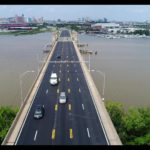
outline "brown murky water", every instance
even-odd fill
[[[91,69],[99,70],[105,73],[105,78],[106,78],[105,82],[106,84],[104,92],[104,96],[105,100],[111,100],[123,102],[127,108],[130,106],[150,106],[150,39],[106,39],[94,36],[80,35],[79,38],[81,43],[88,43],[88,49],[99,52],[96,56],[95,54],[91,55]],[[97,72],[91,72],[95,83],[103,98],[102,91],[103,87],[104,77]],[[85,60],[88,60],[88,55],[84,55]]]
[[[36,72],[34,73],[29,73],[22,77],[23,86],[22,84],[23,93],[23,98],[25,97],[35,78],[37,74],[38,67],[39,66],[37,65],[42,63],[38,63],[38,59],[41,60],[45,58],[45,55],[43,54],[43,50],[45,46],[48,42],[51,42],[51,33],[39,33],[41,34],[31,35],[18,36],[6,35],[0,35],[0,105],[20,105],[21,103],[20,81],[19,77],[22,73],[27,71],[28,70],[33,70]]]
[[[111,100],[124,102],[126,106],[150,106],[150,69],[150,39],[105,39],[98,37],[83,35],[79,35],[80,42],[89,43],[88,49],[99,52],[96,56],[95,54],[91,55],[91,69],[99,70],[105,73],[106,81],[105,79],[106,84],[104,92],[104,96],[105,100]],[[37,55],[39,55],[39,60],[44,59],[45,55],[43,55],[43,49],[46,44],[51,41],[51,33],[41,33],[41,34],[21,36],[0,35],[0,105],[21,105],[20,90],[20,84],[19,75],[24,72],[28,70],[35,70],[35,73],[29,73],[25,75],[22,79],[23,83],[23,98],[27,93],[36,76],[38,67]],[[96,72],[92,72],[93,77],[96,85],[99,91],[102,96],[103,76]],[[82,55],[87,61],[88,59],[88,55]]]

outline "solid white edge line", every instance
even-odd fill
[[[34,138],[34,142],[35,141],[37,136],[38,130],[36,130]]]
[[[90,135],[88,127],[87,130],[88,136],[90,139]]]
[[[34,93],[33,99],[29,107],[23,122],[18,134],[16,139],[14,143],[14,145],[17,145],[19,139],[21,134],[26,121],[32,106],[34,102],[39,89],[42,83],[44,77],[43,75],[42,79],[39,84],[36,88],[35,95]],[[35,82],[35,84],[36,84],[36,83]]]
[[[32,106],[34,102],[36,96],[38,92],[39,88],[41,84],[42,83],[40,83],[37,88],[34,96],[33,95],[33,100],[30,105],[24,120],[19,132],[19,134],[18,134],[15,142],[14,143],[15,146],[17,144],[20,137],[20,133],[21,134],[26,121]],[[41,79],[41,81],[42,81],[42,80]]]

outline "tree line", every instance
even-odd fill
[[[13,107],[5,106],[6,107],[2,106],[4,107],[0,107],[0,143],[2,143],[11,125],[19,109],[17,107]]]
[[[126,111],[122,103],[118,102],[110,101],[106,101],[105,103],[106,107],[114,125],[121,140],[124,145],[150,145],[150,107],[131,107],[127,110]]]
[[[120,102],[110,101],[106,101],[105,104],[107,110],[113,123],[120,138],[124,146],[125,145],[150,145],[150,107],[131,107],[127,110],[125,110],[124,104]],[[5,107],[0,107],[0,143],[2,143],[14,119],[19,109],[20,108],[7,106]]]

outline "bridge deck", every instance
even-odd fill
[[[16,141],[15,144],[20,145],[83,145],[106,145],[111,144],[107,136],[103,126],[98,115],[95,105],[97,105],[93,101],[93,97],[89,88],[89,84],[87,84],[87,80],[85,77],[85,71],[83,68],[85,64],[76,62],[84,62],[80,57],[77,51],[77,47],[74,45],[76,44],[69,40],[62,41],[62,37],[70,37],[69,31],[62,31],[61,38],[56,45],[55,49],[50,60],[48,61],[48,65],[42,81],[36,94],[32,105],[30,109],[24,124]],[[44,105],[45,109],[45,114],[43,118],[39,120],[34,120],[33,116],[35,108],[39,104]],[[51,86],[49,82],[50,78],[50,74],[53,72],[57,73],[59,81],[59,84],[56,86]],[[61,91],[66,92],[67,96],[67,104],[59,104],[59,95]],[[60,60],[57,59],[57,53],[61,53],[61,59],[62,63],[54,63]],[[51,64],[50,62],[55,62]]]

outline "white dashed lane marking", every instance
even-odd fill
[[[46,94],[48,94],[48,88],[46,91]]]
[[[59,93],[59,89],[57,89],[57,93]]]
[[[36,130],[34,138],[34,142],[35,141],[37,136],[38,130]]]
[[[82,104],[82,108],[84,111],[84,104]]]
[[[68,89],[68,93],[72,92],[70,91],[72,90]]]
[[[90,139],[90,135],[88,127],[87,130],[88,136]]]
[[[79,87],[79,93],[81,93],[81,89]]]

